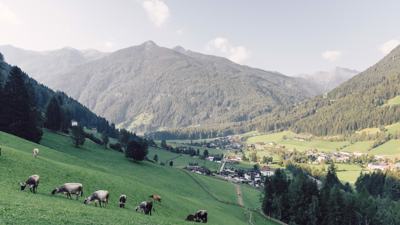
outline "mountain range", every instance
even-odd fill
[[[359,71],[354,70],[346,68],[338,67],[337,67],[332,70],[328,71],[318,71],[314,73],[308,74],[301,74],[297,77],[301,77],[312,83],[313,83],[315,88],[318,88],[318,92],[325,93],[330,91],[359,73]]]
[[[267,114],[279,107],[295,104],[321,93],[321,89],[303,78],[289,77],[279,73],[258,69],[236,64],[225,58],[197,53],[180,47],[171,49],[158,46],[151,40],[140,45],[126,48],[110,53],[105,53],[94,50],[77,50],[70,47],[52,51],[38,52],[25,50],[9,46],[1,46],[0,50],[8,62],[19,65],[23,70],[39,81],[51,88],[65,92],[98,114],[114,122],[119,127],[139,132],[144,132],[186,127],[193,127],[211,124],[248,121],[261,115]]]

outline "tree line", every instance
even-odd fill
[[[276,170],[274,175],[266,178],[265,182],[262,209],[265,214],[292,225],[341,225],[345,224],[366,225],[391,225],[400,224],[400,204],[396,201],[397,199],[389,196],[377,195],[367,190],[361,182],[356,183],[356,190],[353,190],[349,184],[343,185],[339,180],[336,174],[336,170],[333,164],[331,164],[322,182],[319,183],[301,169],[292,165],[287,168],[287,170],[281,169]],[[359,179],[366,180],[364,177]]]

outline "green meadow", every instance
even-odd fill
[[[230,224],[235,225],[255,224],[260,225],[275,224],[255,214],[250,222],[246,207],[256,207],[260,205],[257,197],[260,193],[256,189],[244,188],[245,208],[232,204],[227,204],[216,199],[214,195],[224,200],[235,201],[235,190],[233,184],[207,177],[189,174],[181,169],[148,162],[135,163],[126,159],[122,154],[97,145],[87,139],[82,148],[74,148],[68,136],[51,133],[46,131],[40,145],[32,143],[8,134],[0,132],[0,144],[2,151],[0,158],[0,224],[105,224],[179,225],[184,224],[193,224],[184,220],[188,214],[193,213],[199,209],[206,209],[209,213],[209,224],[214,225]],[[106,208],[102,208],[83,204],[83,198],[76,200],[70,200],[61,195],[52,196],[49,191],[66,182],[79,182],[84,184],[84,197],[90,195],[93,191],[101,189],[110,191],[110,203]],[[155,193],[162,196],[162,203],[155,203],[155,210],[152,216],[146,216],[134,211],[135,206],[142,201],[147,200],[149,195]],[[37,195],[28,191],[20,192],[18,182],[25,181],[31,174],[37,174],[41,176]],[[163,161],[178,155],[160,150],[150,149],[149,159],[156,152]],[[123,193],[128,196],[127,209],[119,209],[118,204],[118,196]],[[38,158],[32,158],[32,150],[35,146],[41,150]],[[173,161],[180,166],[185,162]]]

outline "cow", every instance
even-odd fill
[[[32,151],[33,157],[36,158],[37,158],[37,157],[39,154],[39,149],[38,148],[34,148]]]
[[[190,214],[186,217],[186,221],[188,221],[199,222],[195,216],[196,215]]]
[[[37,193],[37,189],[39,184],[39,179],[40,179],[39,175],[32,175],[24,182],[20,182],[20,185],[21,191],[25,190],[26,186],[29,186],[30,191],[34,193]]]
[[[127,200],[127,196],[124,194],[122,194],[119,198],[119,207],[121,208],[125,208],[125,205]]]
[[[72,194],[76,195],[76,200],[80,199],[78,198],[83,196],[83,185],[80,183],[66,183],[61,186],[54,189],[51,193],[53,195],[57,193],[61,193],[66,194],[68,198],[72,199]]]
[[[161,196],[156,194],[153,194],[148,197],[150,198],[154,201],[162,202],[161,201]]]
[[[144,213],[145,215],[149,215],[151,216],[152,209],[154,211],[155,211],[153,207],[153,202],[149,201],[144,201],[142,202],[135,208],[136,212],[140,211]]]
[[[196,221],[200,222],[200,221],[204,223],[207,223],[208,217],[208,215],[207,210],[199,210],[195,213],[194,217],[195,216]]]
[[[94,201],[95,203],[96,208],[97,207],[97,203],[98,201],[101,208],[103,202],[104,207],[108,204],[109,198],[109,192],[105,190],[99,190],[97,191],[96,191],[91,195],[84,200],[84,204],[88,204]]]

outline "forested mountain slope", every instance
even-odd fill
[[[137,46],[129,47],[74,66],[67,72],[61,73],[49,71],[47,75],[43,80],[45,84],[52,88],[63,91],[79,101],[95,112],[114,122],[120,127],[142,132],[187,127],[192,127],[248,121],[258,116],[266,114],[283,105],[291,105],[302,101],[317,94],[313,87],[303,79],[288,77],[278,73],[266,71],[236,64],[224,58],[200,54],[180,48],[170,49],[158,46],[153,42],[149,41]]]
[[[24,77],[26,83],[30,90],[31,96],[34,96],[34,104],[40,113],[40,116],[44,116],[44,112],[49,101],[53,96],[57,95],[62,104],[62,106],[68,113],[70,117],[69,119],[76,120],[80,125],[84,126],[96,128],[101,132],[106,131],[109,135],[113,135],[115,130],[111,124],[109,124],[107,120],[103,118],[98,116],[80,103],[61,92],[55,92],[47,87],[39,83],[25,74]],[[0,52],[0,86],[3,86],[9,75],[12,66],[5,62],[3,57]],[[0,96],[1,99],[5,96]]]
[[[306,102],[273,112],[270,116],[258,118],[247,125],[247,130],[255,129],[263,131],[267,131],[280,130],[290,128],[297,132],[308,132],[317,135],[328,135],[352,133],[352,132],[363,128],[372,127],[377,127],[400,121],[400,105],[396,104],[387,104],[388,100],[400,95],[400,47],[398,47],[373,66],[344,83],[324,96],[318,96]]]

